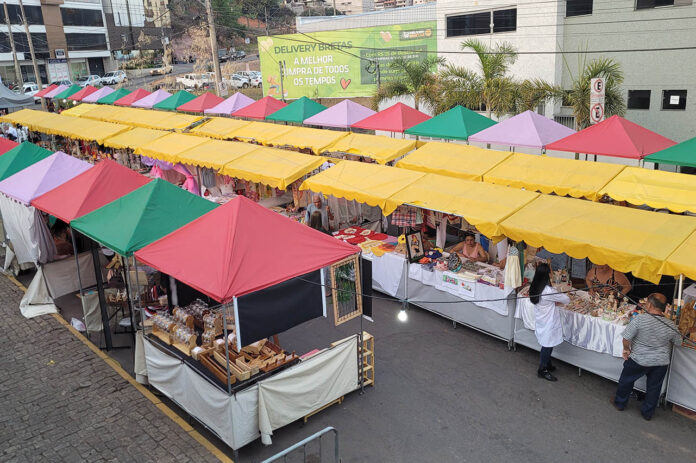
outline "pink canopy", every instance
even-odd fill
[[[82,102],[87,103],[94,103],[98,100],[108,95],[114,91],[114,89],[108,86],[106,86],[101,88],[89,95],[82,99]]]
[[[44,94],[43,97],[46,98],[52,98],[56,95],[57,95],[67,89],[70,86],[64,85],[59,85],[59,86],[55,88],[51,91]]]
[[[377,113],[366,107],[347,99],[309,118],[304,120],[304,124],[331,127],[348,128],[355,123]]]
[[[543,149],[550,143],[575,133],[575,131],[565,126],[529,110],[524,112],[481,131],[469,137],[469,142],[476,142],[500,145],[529,147]]]
[[[91,168],[90,164],[59,151],[24,169],[0,182],[0,192],[16,200],[28,205],[35,198],[55,188]]]
[[[134,102],[130,106],[134,107],[145,108],[151,108],[156,104],[170,97],[172,93],[170,93],[165,90],[160,89]]]
[[[253,99],[239,92],[237,92],[217,105],[204,111],[205,114],[223,114],[228,115],[255,102]]]

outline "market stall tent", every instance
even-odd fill
[[[484,174],[513,154],[509,152],[490,150],[472,146],[452,143],[434,142],[428,142],[403,158],[396,163],[397,167],[423,172],[433,173],[475,181],[481,181]]]
[[[267,120],[290,122],[301,124],[306,119],[328,108],[327,107],[304,96],[289,104],[266,117]]]
[[[176,161],[182,163],[200,167],[213,169],[217,171],[221,169],[228,163],[236,159],[260,148],[258,145],[245,143],[219,140],[208,140],[203,143],[178,153],[173,156]]]
[[[219,139],[232,139],[235,131],[251,123],[246,121],[220,117],[212,117],[206,121],[192,129],[190,133],[202,136]]]
[[[154,179],[143,186],[71,222],[71,227],[101,244],[124,256],[130,256],[133,252],[179,228],[187,223],[217,207],[216,204],[192,194],[162,179]]]
[[[335,143],[340,139],[347,136],[350,133],[346,132],[319,129],[307,127],[296,127],[276,137],[267,140],[267,144],[280,147],[287,147],[299,149],[308,149],[315,154],[319,154],[327,148]]]
[[[682,166],[696,167],[696,136],[684,142],[672,146],[652,154],[646,157],[645,161],[663,164],[668,164]]]
[[[68,88],[70,87],[62,84],[57,86],[52,90],[47,92],[42,96],[45,98],[53,98],[54,96],[59,94]]]
[[[270,96],[267,96],[263,98],[231,113],[232,116],[237,117],[241,117],[264,120],[269,115],[287,106],[287,104]]]
[[[159,109],[171,111],[175,111],[178,107],[196,98],[196,96],[184,90],[177,91],[178,92],[154,105],[153,105],[152,109]]]
[[[93,93],[83,98],[82,101],[84,103],[96,103],[100,99],[106,96],[115,91],[114,89],[108,86],[104,86]]]
[[[240,92],[234,93],[234,94],[215,106],[204,111],[205,114],[221,114],[228,115],[253,103],[256,101]]]
[[[10,150],[18,146],[18,143],[9,139],[0,137],[0,155],[1,155]]]
[[[127,95],[132,91],[124,88],[120,88],[95,101],[99,104],[106,104],[113,105],[117,101]]]
[[[85,103],[83,98],[83,103],[67,110],[64,111],[59,115],[64,116],[72,116],[103,121],[111,121],[114,114],[121,112],[125,108],[109,105],[102,105]]]
[[[141,89],[137,89],[117,100],[115,100],[113,104],[117,106],[131,106],[135,102],[150,95],[152,93],[144,89],[140,88]]]
[[[565,253],[576,259],[588,258],[597,265],[606,264],[618,271],[627,273],[657,284],[660,279],[660,269],[663,263],[684,240],[696,230],[696,218],[669,214],[657,214],[653,212],[558,196],[540,195],[500,224],[501,233],[516,241],[523,241],[529,245],[543,248],[552,253]]]
[[[162,137],[154,140],[146,144],[139,146],[135,151],[136,154],[163,161],[174,163],[178,162],[176,156],[177,154],[185,151],[207,142],[205,138],[192,135],[174,133],[170,133]]]
[[[114,136],[108,138],[103,141],[103,146],[119,149],[129,149],[134,150],[157,139],[161,138],[169,134],[169,132],[141,127],[135,127]]]
[[[364,129],[403,133],[407,129],[413,126],[421,123],[431,118],[430,116],[400,102],[399,102],[373,115],[367,117],[351,125],[351,127]]]
[[[78,120],[72,116],[55,115],[54,117],[38,121],[34,130],[37,130],[47,134],[63,136],[64,137],[88,141],[95,141],[101,144],[103,140],[124,131],[130,128],[125,125],[84,118]]]
[[[90,169],[33,200],[31,205],[68,223],[77,218],[87,214],[129,193],[151,181],[152,180],[114,161],[106,159],[100,162]]]
[[[554,121],[529,110],[480,131],[469,137],[469,141],[506,146],[518,146],[542,149],[551,149],[549,144],[575,133],[575,131]]]
[[[515,153],[487,172],[482,176],[485,182],[556,195],[597,200],[604,195],[600,191],[623,170],[625,166],[614,164],[594,162],[590,163],[582,161],[560,158],[519,153]]]
[[[669,275],[677,277],[682,275],[693,280],[696,279],[696,232],[691,235],[673,251],[669,257],[665,260],[658,272],[663,275]]]
[[[433,138],[466,140],[470,136],[496,124],[493,120],[459,105],[447,111],[409,128],[404,132],[411,135],[424,136]]]
[[[278,124],[254,121],[240,127],[229,134],[228,137],[247,142],[255,142],[266,145],[270,143],[271,140],[281,135],[296,129],[296,127]]]
[[[130,106],[138,108],[152,108],[156,104],[163,101],[172,95],[167,90],[159,89],[154,92],[138,100],[133,102]]]
[[[22,110],[11,113],[4,116],[0,117],[0,121],[27,127],[31,130],[35,130],[37,123],[44,120],[59,117],[54,113],[44,112],[31,109],[22,109]]]
[[[615,115],[603,121],[548,145],[547,149],[560,151],[634,159],[641,159],[648,155],[675,145],[675,142],[617,115]]]
[[[90,85],[86,85],[85,87],[78,91],[73,94],[67,98],[69,100],[78,102],[82,101],[83,98],[97,91],[97,88]]]
[[[59,151],[0,181],[0,192],[26,205],[30,204],[33,199],[59,186],[92,167],[89,163],[78,159]]]
[[[177,111],[201,113],[208,109],[213,107],[223,102],[224,99],[210,92],[206,92],[201,95],[177,107]]]
[[[381,164],[385,164],[398,158],[413,150],[417,144],[417,140],[389,138],[385,136],[353,133],[349,133],[348,135],[339,139],[333,144],[322,151],[324,153],[343,153],[367,157],[372,159]]]
[[[678,213],[688,212],[696,213],[696,178],[692,175],[633,167],[626,167],[600,191],[600,195],[606,195],[617,201],[625,201],[634,205],[646,205],[658,209],[668,209],[673,212]]]
[[[63,90],[63,91],[53,95],[52,98],[57,99],[66,99],[76,93],[83,89],[78,84],[74,84]]]
[[[304,124],[340,128],[348,128],[357,122],[376,113],[375,111],[350,100],[346,99],[311,117],[304,120]]]
[[[36,97],[46,97],[44,96],[59,86],[56,84],[51,84],[39,91],[33,96]]]
[[[0,180],[3,180],[32,165],[51,155],[52,152],[29,142],[23,142],[14,148],[4,153],[0,158]]]

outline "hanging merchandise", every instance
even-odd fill
[[[399,206],[392,214],[392,225],[400,227],[410,227],[415,226],[420,223],[422,223],[422,213],[419,214],[419,210],[417,208],[410,206]],[[418,221],[420,218],[420,222]]]
[[[520,264],[520,254],[518,249],[513,246],[508,246],[508,250],[506,260],[504,279],[505,288],[518,288],[522,283],[522,278]]]
[[[214,170],[207,168],[201,168],[199,169],[201,184],[207,188],[211,188],[216,186],[216,174]]]

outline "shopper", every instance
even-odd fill
[[[557,304],[566,304],[570,302],[569,298],[566,294],[560,293],[551,286],[550,279],[551,270],[548,264],[542,263],[537,266],[529,291],[530,299],[534,305],[535,317],[535,333],[538,341],[541,346],[538,376],[549,381],[557,381],[556,377],[550,373],[556,369],[551,362],[551,355],[554,347],[563,342],[563,333],[560,315]]]
[[[623,357],[625,361],[613,403],[615,408],[620,411],[624,410],[635,382],[644,375],[646,376],[647,389],[641,412],[644,419],[650,420],[654,413],[662,388],[662,384],[670,362],[672,345],[681,345],[682,337],[675,325],[672,321],[664,317],[664,311],[666,307],[666,298],[663,294],[653,293],[648,296],[645,312],[634,317],[627,326],[623,333]]]
[[[314,229],[326,234],[332,234],[327,230],[325,229],[322,223],[322,213],[316,209],[311,215],[309,219],[309,226]]]
[[[333,219],[333,215],[327,204],[325,206],[322,196],[319,194],[315,194],[312,200],[312,204],[308,205],[305,215],[305,223],[309,224],[312,213],[316,211],[320,211],[322,218],[322,227],[326,230],[330,230],[329,221]]]

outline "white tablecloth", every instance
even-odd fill
[[[372,272],[373,278],[382,288],[386,293],[393,297],[396,296],[404,271],[405,259],[403,256],[392,253],[387,253],[380,257],[372,256]]]

